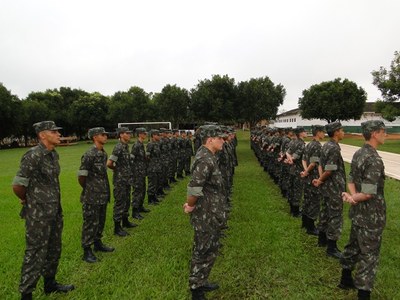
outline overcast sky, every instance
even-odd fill
[[[214,74],[228,75],[238,82],[267,75],[275,84],[281,83],[286,88],[287,94],[281,109],[289,110],[295,108],[303,90],[314,84],[340,77],[354,81],[368,92],[368,101],[375,101],[381,95],[372,82],[371,71],[389,66],[396,50],[400,50],[400,0],[266,0],[262,1],[210,0],[147,0],[143,1],[127,0],[2,0],[0,14],[0,81],[13,93],[24,99],[31,91],[42,91],[63,86],[110,95],[136,85],[149,92],[159,92],[167,84],[175,84],[190,90],[201,80],[209,78]]]

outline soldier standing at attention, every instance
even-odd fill
[[[133,182],[132,205],[132,217],[139,220],[144,219],[140,212],[150,212],[149,209],[144,208],[144,200],[146,192],[146,181],[147,163],[147,159],[145,149],[144,142],[147,136],[147,132],[145,128],[137,128],[136,131],[138,138],[131,151],[133,174]]]
[[[318,235],[319,233],[315,226],[315,220],[317,220],[318,216],[324,210],[320,209],[321,195],[319,189],[312,184],[312,180],[319,178],[319,167],[321,151],[322,146],[320,141],[324,139],[325,133],[325,127],[321,125],[312,125],[312,131],[313,139],[305,147],[303,158],[304,171],[299,174],[306,180],[304,187],[304,197],[302,214],[307,234],[314,235]],[[326,225],[324,216],[321,216],[320,221],[320,229],[322,233],[321,235],[325,237]]]
[[[114,187],[113,192],[115,201],[113,214],[114,224],[114,234],[123,237],[129,234],[121,227],[132,228],[138,226],[128,220],[129,215],[130,201],[131,178],[132,172],[130,162],[131,161],[128,144],[131,138],[131,131],[126,127],[116,128],[119,140],[107,162],[107,167],[113,170],[113,183]]]
[[[193,150],[193,146],[192,135],[191,131],[187,131],[186,136],[186,149],[184,162],[184,166],[185,174],[186,176],[190,175],[191,159],[192,156],[194,155]]]
[[[352,221],[349,241],[344,250],[340,261],[342,266],[342,275],[339,287],[345,289],[354,288],[358,288],[358,299],[370,299],[370,295],[374,282],[377,270],[383,231],[386,223],[386,206],[384,196],[384,185],[385,175],[383,162],[376,150],[378,146],[384,144],[386,135],[385,126],[382,121],[374,120],[365,122],[361,124],[362,132],[366,142],[363,147],[356,151],[352,159],[348,185],[349,193],[343,191],[343,200],[351,204],[349,215]],[[351,272],[356,267],[355,277],[353,282]]]
[[[113,252],[114,248],[106,246],[102,243],[101,239],[105,224],[107,204],[110,200],[110,189],[107,171],[107,154],[104,150],[104,145],[107,141],[107,133],[103,127],[97,127],[88,130],[88,137],[93,140],[94,145],[82,156],[80,168],[78,172],[78,181],[82,188],[81,199],[83,215],[82,236],[81,244],[84,250],[83,260],[89,263],[93,263],[97,261],[97,257],[93,254],[91,246],[94,245],[94,250],[102,252]]]
[[[150,131],[151,141],[147,145],[146,151],[146,155],[148,159],[148,186],[147,190],[148,200],[148,204],[152,205],[156,205],[160,202],[157,198],[157,192],[159,188],[161,177],[162,168],[161,161],[161,154],[159,144],[160,137],[159,134],[159,130],[154,129]]]
[[[213,125],[204,125],[201,130],[201,136],[203,144],[198,150],[195,156],[192,168],[192,176],[187,188],[187,199],[184,205],[184,211],[191,214],[191,223],[194,229],[194,239],[192,256],[190,270],[189,283],[192,295],[192,299],[197,300],[202,299],[206,299],[204,293],[220,288],[217,284],[212,284],[208,282],[209,274],[217,256],[220,245],[219,240],[221,233],[221,228],[225,222],[224,217],[225,195],[223,178],[219,169],[215,153],[222,150],[225,136],[219,126]]]
[[[22,299],[32,299],[32,294],[41,275],[44,277],[44,293],[49,294],[55,292],[68,292],[74,289],[74,285],[61,285],[55,279],[61,253],[63,219],[60,196],[60,187],[59,178],[60,170],[58,153],[54,149],[60,142],[60,136],[59,129],[53,121],[43,121],[33,125],[40,143],[26,152],[21,160],[20,167],[12,183],[14,193],[19,198],[22,205],[21,217],[25,219],[25,232],[26,248],[21,273],[21,278],[19,289]]]
[[[327,248],[326,252],[328,256],[339,259],[341,257],[341,253],[337,247],[337,240],[339,240],[341,234],[343,221],[343,207],[342,194],[345,190],[346,180],[345,169],[340,147],[338,143],[344,136],[343,128],[340,122],[335,122],[325,125],[330,141],[326,142],[322,147],[320,160],[321,174],[322,174],[318,179],[314,179],[312,182],[314,186],[319,187],[323,196],[323,205],[326,205],[327,211],[327,227],[326,232],[327,244]]]

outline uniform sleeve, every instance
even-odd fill
[[[309,156],[310,163],[318,163],[319,165],[320,161],[321,151],[321,147],[320,147],[316,144],[314,144],[313,147],[310,147]]]
[[[29,184],[33,172],[38,166],[38,158],[32,152],[28,152],[22,157],[20,165],[20,168],[17,173],[13,180],[12,185],[18,185],[27,187]]]
[[[293,152],[293,157],[296,161],[297,160],[301,159],[304,151],[304,144],[302,143],[298,143],[294,153]]]
[[[341,156],[339,149],[334,148],[336,147],[330,147],[327,154],[327,160],[325,166],[325,171],[335,171],[338,169],[338,165],[340,158],[340,154]]]
[[[198,160],[194,166],[193,167],[193,171],[191,179],[187,187],[187,195],[189,196],[193,196],[200,197],[204,195],[203,192],[203,187],[205,183],[211,174],[212,173],[212,169],[208,163],[204,160]]]
[[[114,162],[117,162],[122,150],[122,147],[120,147],[120,144],[117,144],[114,148],[112,153],[109,158],[111,160]]]
[[[364,162],[363,167],[363,171],[361,185],[361,192],[367,194],[371,194],[376,195],[378,190],[378,183],[379,183],[382,176],[381,172],[382,168],[381,163],[382,165],[382,161],[377,159],[373,157],[370,157]]]
[[[81,158],[81,164],[78,172],[78,176],[88,176],[89,172],[90,168],[91,170],[92,160],[92,156],[91,156],[86,153]]]

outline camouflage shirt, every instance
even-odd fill
[[[81,194],[81,202],[86,203],[102,205],[107,203],[110,199],[110,189],[106,166],[107,160],[107,153],[103,150],[98,150],[96,146],[92,146],[81,158],[81,164],[80,168],[78,172],[78,176],[86,176],[86,184]]]
[[[137,140],[133,147],[132,146],[131,154],[132,160],[133,176],[137,176],[144,177],[146,176],[147,163],[147,159],[144,144],[138,140]]]
[[[297,174],[304,170],[302,163],[302,158],[305,147],[305,141],[300,138],[293,140],[293,143],[289,143],[287,152],[291,155],[292,155],[294,162],[293,167],[294,165],[294,169],[293,171]]]
[[[186,153],[185,153],[187,157],[189,157],[193,156],[193,143],[191,139],[189,138],[187,138],[186,141]]]
[[[191,223],[196,230],[207,232],[212,232],[221,228],[224,220],[224,203],[225,199],[224,192],[224,185],[222,175],[219,169],[216,157],[210,150],[203,146],[201,146],[196,153],[192,167],[192,176],[187,188],[187,196],[198,196],[195,209],[191,214]]]
[[[160,149],[159,142],[156,142],[152,141],[147,144],[146,153],[146,154],[148,158],[148,167],[147,169],[149,173],[157,173],[162,171],[161,160],[161,153]]]
[[[324,171],[332,171],[331,175],[326,179],[325,183],[321,185],[321,191],[326,197],[330,197],[332,195],[340,196],[341,198],[341,193],[345,191],[346,180],[345,169],[340,147],[338,143],[337,143],[332,139],[322,146],[320,159],[320,163]]]
[[[21,159],[20,167],[12,183],[12,184],[26,187],[26,203],[23,209],[23,216],[28,219],[41,220],[51,220],[61,213],[59,176],[60,172],[59,158],[58,153],[54,150],[50,151],[41,143],[26,152]]]
[[[349,182],[354,183],[357,191],[367,194],[373,194],[372,198],[366,201],[360,202],[356,205],[351,206],[349,215],[355,225],[363,228],[367,228],[371,230],[383,230],[386,222],[386,206],[384,198],[384,185],[385,175],[383,162],[376,150],[370,144],[366,144],[356,151],[352,159],[349,177]]]
[[[109,159],[113,161],[115,165],[113,176],[113,181],[116,182],[116,181],[129,182],[132,172],[130,164],[131,164],[131,157],[129,151],[129,145],[126,143],[118,142],[116,146],[114,148],[112,154]]]
[[[320,159],[322,146],[320,142],[314,139],[308,143],[305,147],[303,156],[303,160],[307,161],[307,166],[311,164],[311,163],[315,163],[316,164],[308,176],[311,180],[319,178],[318,166],[320,163]]]

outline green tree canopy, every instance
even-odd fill
[[[15,134],[20,128],[22,117],[23,112],[22,111],[22,106],[20,101],[17,96],[11,94],[1,82],[0,85],[0,138],[2,138]]]
[[[378,71],[372,71],[373,80],[373,84],[380,90],[384,101],[378,101],[376,108],[378,112],[380,112],[384,118],[390,121],[394,121],[396,117],[400,115],[400,111],[399,106],[393,103],[400,100],[400,52],[395,50],[394,57],[391,63],[389,70],[382,66],[380,68]]]
[[[142,88],[136,86],[131,88],[126,92],[118,92],[114,94],[111,98],[110,111],[109,115],[109,119],[116,127],[117,123],[126,122],[142,122],[149,121],[153,118],[150,114],[151,110],[152,110],[150,102],[150,94],[146,93]]]
[[[227,75],[222,76],[218,75],[213,75],[211,80],[207,79],[200,81],[195,88],[191,90],[191,103],[190,108],[197,122],[205,121],[226,122],[232,122],[234,119],[234,105],[236,97],[236,89],[235,80]]]
[[[190,99],[188,91],[175,85],[166,85],[162,90],[162,91],[154,96],[154,101],[159,111],[159,115],[161,119],[167,121],[171,121],[175,127],[187,120],[190,101]]]
[[[303,95],[298,102],[302,117],[306,119],[322,119],[328,122],[347,120],[353,119],[356,120],[360,119],[367,99],[367,96],[365,91],[355,83],[347,79],[342,80],[338,78],[334,80],[313,85],[310,88],[303,91]]]
[[[284,87],[280,84],[276,85],[267,77],[260,78],[253,78],[248,81],[243,81],[238,84],[238,88],[237,107],[236,112],[238,113],[236,117],[237,121],[242,120],[246,122],[249,122],[252,127],[258,122],[264,119],[269,120],[275,118],[279,107],[283,102],[286,92]]]

